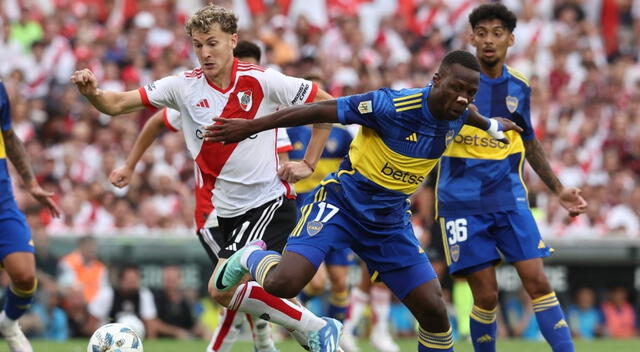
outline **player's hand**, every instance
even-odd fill
[[[217,117],[213,118],[214,124],[204,127],[206,131],[204,135],[205,141],[210,142],[219,142],[230,143],[239,142],[251,136],[253,133],[250,128],[250,120],[235,118],[226,118]]]
[[[92,71],[88,69],[82,69],[84,70],[75,71],[72,75],[70,81],[75,84],[78,90],[82,95],[87,96],[93,96],[97,95],[98,91],[98,83],[97,79]]]
[[[313,170],[304,162],[286,162],[280,167],[278,171],[278,175],[281,179],[286,181],[290,183],[294,183],[313,174]]]
[[[499,132],[515,131],[519,133],[523,132],[523,129],[509,119],[500,117],[495,117],[491,118],[499,122]],[[502,138],[496,139],[506,144],[510,144],[510,141],[506,137]]]
[[[580,189],[572,187],[564,188],[558,195],[560,203],[569,213],[570,216],[573,217],[577,216],[585,212],[587,208],[588,204],[584,198],[580,195],[581,191]]]
[[[59,208],[53,200],[54,193],[52,192],[44,191],[38,183],[34,182],[28,189],[31,195],[48,210],[53,217],[57,218],[60,216],[61,212]]]
[[[109,178],[110,183],[119,188],[123,188],[129,184],[131,179],[131,175],[133,174],[133,170],[125,165],[115,169],[110,173]]]

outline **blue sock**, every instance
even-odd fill
[[[267,274],[273,267],[279,263],[281,259],[281,255],[277,252],[273,251],[256,250],[249,255],[246,262],[248,268],[254,280],[258,282],[259,285],[263,286],[263,283],[266,278]]]
[[[446,332],[436,333],[432,333],[422,329],[420,326],[419,331],[419,335],[418,352],[453,352],[453,345],[454,347],[452,332],[451,328]]]
[[[553,352],[573,352],[574,348],[570,330],[556,296],[554,291],[548,294],[532,300],[533,307],[539,327],[543,336],[551,347]]]
[[[496,319],[496,307],[492,310],[486,310],[474,305],[470,315],[470,332],[473,345],[475,352],[496,352],[496,332],[497,328]]]
[[[30,308],[33,301],[34,294],[37,286],[37,282],[35,282],[33,288],[29,290],[22,290],[11,285],[7,289],[5,300],[4,309],[5,314],[9,319],[16,320],[19,318]]]
[[[336,319],[343,322],[346,317],[348,309],[348,302],[349,292],[346,290],[341,292],[331,292],[330,302],[328,312],[328,316]]]

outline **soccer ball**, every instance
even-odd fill
[[[91,337],[87,348],[87,352],[143,352],[142,342],[136,333],[126,325],[118,323],[114,323],[104,325],[96,330]]]

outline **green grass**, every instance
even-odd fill
[[[640,340],[635,340],[599,340],[591,342],[581,341],[576,341],[576,352],[640,352]],[[157,340],[157,341],[144,341],[144,352],[205,352],[206,342],[197,340],[189,341]],[[33,343],[34,351],[39,352],[85,352],[87,340],[74,340],[62,343],[35,340]],[[551,350],[544,342],[528,342],[516,340],[499,341],[497,350],[501,352],[546,352]],[[276,344],[281,352],[303,351],[295,342],[289,340]],[[399,341],[402,352],[411,352],[416,351],[416,339],[404,339]],[[248,342],[239,342],[233,347],[232,352],[253,352],[252,344]],[[456,352],[473,352],[471,345],[465,342],[458,342],[456,346]],[[360,345],[362,352],[372,352],[376,351],[368,344],[362,341]],[[0,345],[0,352],[9,351],[5,345]]]

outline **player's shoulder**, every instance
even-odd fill
[[[256,64],[252,64],[252,63],[242,61],[238,61],[237,66],[236,68],[237,72],[248,72],[256,74],[263,73],[264,73],[269,70],[274,70]]]
[[[187,79],[192,80],[199,79],[203,78],[204,74],[202,68],[198,67],[191,70],[187,70],[180,73],[181,74],[175,75],[178,77]]]
[[[510,66],[506,65],[508,76],[509,74],[509,79],[516,84],[528,90],[530,89],[530,84],[528,79],[525,74],[521,72]]]

